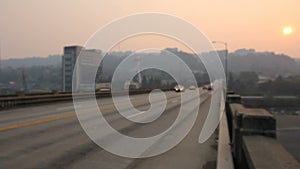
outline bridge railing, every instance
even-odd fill
[[[75,94],[65,92],[61,93],[56,92],[50,93],[29,94],[20,93],[19,95],[0,96],[0,110],[5,109],[11,108],[19,106],[26,105],[38,104],[54,102],[63,101],[69,101],[73,99],[73,97],[85,99],[83,98],[88,98],[93,97],[94,93],[96,98],[106,97],[110,97],[112,92],[108,91],[104,91],[106,92],[85,93],[73,93]],[[130,95],[140,94],[147,93],[151,92],[153,89],[132,89],[128,91]],[[125,91],[116,91],[115,94],[118,95],[124,95],[128,93]],[[173,90],[168,88],[163,88],[165,89],[159,89],[163,91]]]
[[[264,109],[258,109],[248,108],[244,107],[241,103],[241,97],[238,95],[231,94],[226,97],[228,97],[226,105],[226,113],[228,122],[228,126],[231,143],[231,149],[236,169],[300,169],[300,165],[296,159],[276,140],[276,120],[273,115]]]

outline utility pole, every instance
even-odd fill
[[[138,76],[138,81],[141,86],[142,83],[141,70],[141,60],[140,55],[138,55],[137,62]]]
[[[24,91],[24,93],[28,93],[29,92],[26,80],[26,76],[25,69],[23,69],[22,72],[22,80]]]
[[[212,41],[212,43],[217,44],[217,43],[222,44],[224,45],[225,49],[225,63],[223,64],[225,64],[224,68],[225,66],[224,70],[225,69],[226,87],[227,85],[226,90],[227,91],[229,85],[228,82],[229,84],[228,77],[228,46],[227,42],[219,41]]]
[[[0,38],[0,70],[1,72],[2,66],[2,43],[1,42],[2,42]]]

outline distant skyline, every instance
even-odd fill
[[[228,42],[230,52],[243,48],[252,48],[258,51],[272,51],[276,53],[283,53],[292,57],[300,58],[300,50],[299,46],[300,42],[300,0],[267,0],[263,1],[259,0],[247,0],[243,1],[237,0],[188,1],[176,0],[152,0],[134,1],[114,0],[110,1],[98,0],[68,0],[60,1],[56,0],[52,1],[48,0],[41,1],[37,0],[28,0],[24,1],[14,0],[2,0],[0,3],[0,24],[1,58],[5,59],[38,56],[47,56],[50,54],[61,54],[63,50],[63,46],[70,45],[83,45],[85,42],[93,33],[106,24],[118,18],[137,13],[146,12],[160,12],[180,17],[191,23],[204,33],[211,40],[219,40]],[[136,50],[147,46],[140,43],[141,39],[121,44],[121,50]],[[176,42],[160,41],[154,38],[152,41],[148,39],[146,41],[159,48],[172,47],[176,46],[181,49]],[[292,33],[286,34],[282,31],[288,27],[292,27]],[[216,49],[222,50],[223,45],[215,45]]]

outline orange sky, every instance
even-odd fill
[[[201,30],[212,40],[220,40],[228,42],[230,52],[240,48],[253,48],[259,51],[274,51],[277,53],[284,53],[294,57],[300,57],[300,0],[192,0],[95,0],[0,0],[0,37],[2,49],[1,54],[2,58],[10,58],[36,56],[46,56],[49,54],[60,54],[64,45],[75,44],[84,44],[87,39],[97,30],[102,26],[117,18],[135,13],[146,12],[161,12],[174,15],[183,18],[194,25]],[[282,28],[287,25],[292,26],[294,30],[293,34],[285,37],[282,33]],[[122,45],[122,50],[135,49],[138,44],[130,43],[130,45]],[[222,46],[216,46],[217,49],[222,49]],[[164,47],[164,42],[160,45]],[[165,47],[170,47],[174,44],[170,45]]]

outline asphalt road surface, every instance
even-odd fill
[[[0,169],[7,169],[39,168],[52,169],[60,168],[75,169],[91,168],[110,169],[198,169],[203,168],[207,169],[214,168],[217,154],[215,136],[214,134],[203,144],[198,144],[198,139],[208,111],[210,104],[211,93],[201,91],[201,105],[189,105],[191,107],[199,107],[199,113],[197,117],[196,122],[189,134],[176,146],[172,149],[160,155],[148,158],[125,158],[109,153],[97,145],[86,135],[77,118],[72,102],[61,102],[35,106],[0,111]],[[124,118],[120,115],[112,104],[111,98],[105,98],[97,100],[102,110],[103,115],[112,127],[122,133],[132,137],[147,137],[156,135],[167,129],[173,123],[177,116],[179,111],[181,100],[180,94],[189,95],[189,92],[196,92],[187,90],[185,93],[166,92],[167,100],[167,104],[166,109],[161,116],[154,121],[146,124],[134,123]],[[148,97],[149,96],[145,94],[131,96],[131,101],[135,108],[143,112],[150,108]],[[144,113],[128,115],[133,118],[138,118],[148,116]],[[122,103],[126,109],[126,103]],[[156,103],[161,103],[157,99]],[[189,101],[183,103],[189,104]]]

